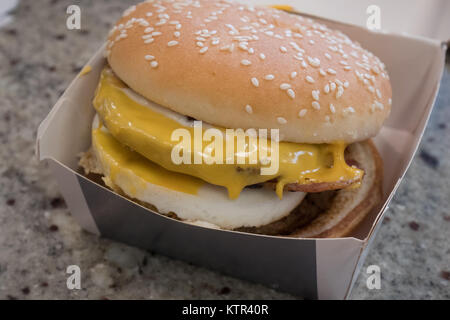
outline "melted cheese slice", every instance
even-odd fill
[[[284,196],[281,201],[272,190],[266,188],[258,189],[244,189],[237,200],[229,200],[226,188],[209,184],[197,178],[167,170],[157,165],[118,142],[108,131],[104,126],[99,127],[98,117],[96,116],[93,123],[92,138],[92,146],[97,159],[102,169],[105,183],[114,190],[120,190],[130,197],[154,205],[160,213],[165,214],[173,212],[181,219],[188,222],[225,229],[233,229],[241,227],[256,227],[268,224],[284,217],[300,204],[306,193],[298,192],[284,192]]]
[[[171,154],[173,149],[180,142],[171,140],[173,132],[177,129],[183,128],[189,131],[192,138],[191,146],[194,145],[194,129],[183,116],[175,113],[131,92],[122,81],[116,77],[110,69],[105,69],[102,73],[94,101],[94,106],[104,125],[108,128],[111,135],[121,143],[136,151],[146,158],[170,171],[181,173],[198,178],[209,183],[227,188],[230,199],[237,199],[245,186],[277,179],[276,193],[281,200],[285,184],[291,183],[306,184],[310,183],[331,182],[342,180],[360,181],[364,171],[349,166],[345,163],[344,152],[346,147],[345,143],[327,144],[302,144],[286,142],[279,142],[279,169],[277,173],[272,175],[260,175],[260,169],[265,166],[259,162],[251,165],[248,160],[258,151],[259,138],[252,139],[248,142],[245,154],[238,155],[245,158],[245,164],[207,164],[215,161],[205,149],[210,142],[204,142],[201,151],[195,156],[195,150],[183,150],[190,153],[192,159],[197,156],[203,159],[202,164],[176,164],[172,161]],[[213,127],[222,132],[225,138],[225,128]],[[270,140],[267,147],[266,154],[270,154]],[[224,141],[224,148],[228,142]]]

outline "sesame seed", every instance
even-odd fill
[[[289,96],[290,97],[293,99],[295,98],[295,93],[292,89],[288,89],[287,92],[287,93]]]
[[[347,88],[349,87],[349,82],[347,81],[344,82],[344,87]]]
[[[144,31],[144,33],[149,33],[155,30],[153,29],[155,28],[149,27],[147,27]]]
[[[179,42],[175,40],[170,41],[168,42],[168,46],[171,47],[177,45]]]
[[[299,117],[304,117],[306,115],[307,111],[307,109],[302,109],[298,114]]]
[[[151,55],[146,55],[145,58],[145,60],[150,61],[155,59],[155,57]]]
[[[282,90],[286,90],[291,88],[291,85],[286,83],[282,83],[280,86],[281,91]]]
[[[155,26],[160,26],[166,23],[168,21],[165,19],[161,19],[159,22],[155,23]]]
[[[179,38],[180,36],[180,32],[176,31],[175,30],[174,35],[175,37]]]
[[[253,110],[251,106],[250,105],[246,105],[245,108],[246,112],[250,114],[254,113],[253,112]]]
[[[197,44],[196,45],[199,47],[203,47],[204,45],[204,43],[199,41],[195,43]]]
[[[281,45],[280,50],[281,52],[286,53],[287,51],[286,47],[282,46]]]
[[[317,110],[320,110],[320,105],[317,101],[313,101],[312,103],[312,107]]]
[[[326,72],[321,68],[319,70],[320,75],[325,76],[326,76]]]
[[[156,61],[152,61],[150,64],[152,68],[156,68],[158,66],[158,62]]]
[[[254,49],[253,48],[249,48],[248,51],[249,54],[253,54],[254,53]]]
[[[120,39],[128,37],[127,36],[127,34],[125,33],[121,33],[116,39],[116,41],[120,40]]]
[[[310,39],[312,40],[309,40],[309,42],[311,45],[315,44],[314,40]]]
[[[381,103],[375,100],[374,102],[376,107],[380,109],[381,110],[385,109],[384,108],[384,105]]]
[[[200,49],[199,52],[199,53],[204,54],[208,49],[208,47],[204,47]]]
[[[341,86],[339,86],[336,94],[336,99],[338,99],[343,95],[344,91],[343,87]]]
[[[152,32],[152,36],[158,36],[162,34],[161,32],[155,31],[157,32]]]
[[[334,113],[336,112],[335,107],[333,104],[330,104],[329,106],[331,113],[335,114]]]
[[[286,124],[287,122],[287,120],[286,119],[282,117],[278,117],[277,120],[279,124]]]
[[[344,113],[354,113],[355,111],[353,107],[350,106],[348,107],[345,109],[344,108]]]
[[[324,92],[327,94],[330,92],[330,88],[329,84],[326,84],[324,88]]]
[[[334,91],[336,88],[336,84],[333,82],[332,81],[330,85],[331,91]]]
[[[320,59],[316,58],[313,58],[308,56],[307,59],[308,57],[308,61],[311,66],[315,67],[319,67],[320,65]]]
[[[297,76],[297,72],[293,71],[295,72],[293,72],[290,74],[290,78],[293,79]]]
[[[175,30],[180,30],[182,26],[181,24],[177,24],[175,28],[177,29]]]
[[[306,75],[306,81],[310,83],[314,83],[315,81],[312,77],[308,75],[307,77]]]
[[[252,78],[251,79],[252,84],[256,87],[259,87],[259,82],[257,78],[254,77]]]
[[[269,81],[274,79],[276,77],[274,75],[270,74],[266,75],[264,78],[265,80],[269,80]]]
[[[337,52],[338,50],[338,48],[334,46],[330,46],[329,49],[334,52]]]
[[[375,93],[375,88],[373,86],[369,86],[367,89],[372,93]]]
[[[245,66],[251,65],[251,61],[250,61],[246,59],[242,59],[244,60],[241,60],[241,64]]]
[[[382,97],[381,93],[379,89],[376,89],[376,93],[378,98],[381,99]]]
[[[325,57],[329,59],[330,61],[332,59],[331,55],[329,53],[325,53]]]
[[[152,38],[148,39],[143,42],[146,44],[151,43],[155,40]]]
[[[328,68],[327,71],[328,73],[333,74],[333,75],[337,73],[334,69],[330,68]]]
[[[303,61],[304,60],[302,56],[297,53],[297,54],[293,56],[296,60]]]
[[[246,51],[248,50],[248,48],[246,44],[244,43],[240,43],[238,46],[241,50]]]
[[[318,90],[312,90],[312,93],[313,99],[318,101],[320,97],[320,91]]]

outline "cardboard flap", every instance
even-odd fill
[[[367,22],[374,13],[373,5],[379,7],[379,12],[381,32],[386,33],[408,34],[437,40],[441,42],[446,42],[450,41],[450,1],[446,0],[360,0],[319,0],[311,1],[289,0],[247,0],[254,5],[267,5],[280,4],[292,6],[297,11],[346,23],[350,23],[367,29]]]
[[[103,55],[104,46],[102,46],[90,60],[87,64],[93,69],[89,73],[82,75],[78,75],[71,83],[64,93],[38,128],[36,153],[38,158],[42,160],[51,158],[57,160],[70,168],[75,169],[77,165],[77,159],[76,155],[83,151],[86,151],[90,144],[90,129],[94,112],[92,105],[92,101],[101,71],[105,62]]]

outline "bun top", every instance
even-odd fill
[[[389,77],[382,62],[378,58],[342,33],[328,28],[311,19],[270,8],[248,6],[225,0],[168,1],[146,1],[128,9],[110,32],[105,53],[109,63],[116,74],[131,88],[146,98],[182,114],[213,124],[228,128],[279,128],[281,140],[304,143],[329,143],[340,140],[348,143],[368,139],[377,133],[390,112],[391,100],[391,89]]]

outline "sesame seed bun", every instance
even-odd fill
[[[388,75],[383,64],[379,59],[343,34],[307,18],[270,8],[260,7],[255,8],[227,1],[199,1],[186,6],[176,2],[148,1],[129,8],[110,33],[105,54],[112,69],[129,87],[145,97],[177,112],[213,124],[228,128],[279,128],[281,140],[308,143],[328,143],[340,140],[349,143],[368,139],[377,133],[390,112],[391,100],[391,87]]]

